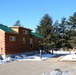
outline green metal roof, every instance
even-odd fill
[[[0,29],[4,30],[2,31],[13,33],[17,33],[14,31],[10,28],[4,25],[0,24]]]
[[[39,38],[44,38],[44,37],[36,33],[34,33],[32,32],[31,34],[36,37]]]

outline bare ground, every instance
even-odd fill
[[[62,57],[57,57],[59,58],[51,58],[47,60],[43,61],[24,61],[12,62],[0,65],[0,75],[41,75],[43,73],[50,73],[48,72],[52,71],[56,69],[59,69],[63,71],[71,71],[73,75],[76,75],[76,62],[63,62],[57,61]]]

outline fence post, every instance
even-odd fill
[[[42,58],[42,50],[40,50],[40,58]]]

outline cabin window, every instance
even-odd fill
[[[28,34],[28,31],[27,30],[23,30],[23,34]]]
[[[33,41],[31,37],[30,40],[30,48],[33,48]]]
[[[22,40],[24,45],[26,42],[25,38],[24,39],[24,36]]]
[[[16,37],[14,36],[10,36],[9,39],[11,41],[16,41]]]

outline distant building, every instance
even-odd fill
[[[0,25],[0,56],[1,54],[4,58],[8,55],[16,54],[20,53],[24,53],[31,52],[38,50],[39,39],[40,40],[44,38],[40,35],[35,33],[30,32],[33,30],[27,28],[16,26],[8,27],[1,24]]]

